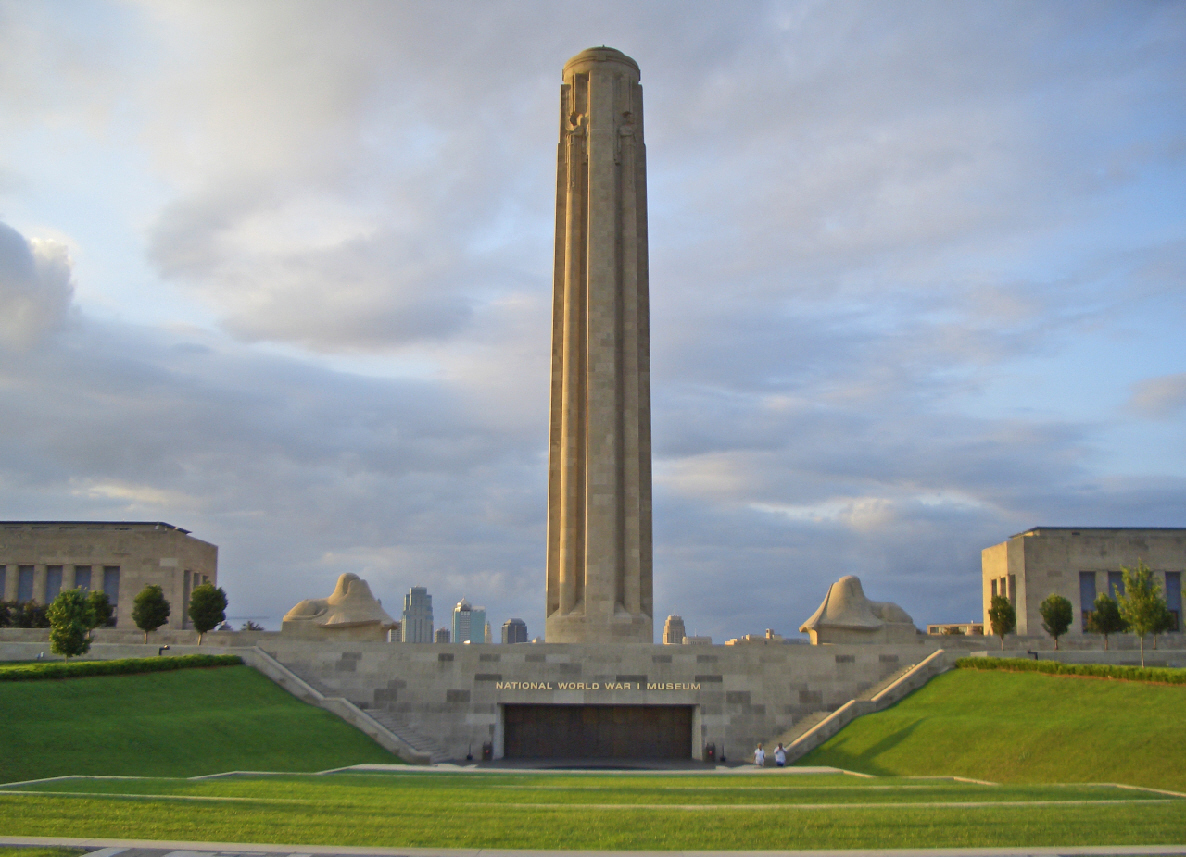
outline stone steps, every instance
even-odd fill
[[[429,756],[432,764],[452,761],[451,755],[439,744],[419,732],[405,719],[385,709],[368,709],[367,713],[375,720],[416,750]]]

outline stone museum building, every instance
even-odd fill
[[[217,546],[192,537],[189,531],[161,522],[0,521],[0,590],[4,601],[50,603],[64,589],[103,590],[114,608],[115,626],[135,628],[131,616],[134,597],[149,584],[159,584],[172,608],[166,629],[182,629],[190,627],[186,609],[193,588],[204,583],[217,584]]]
[[[1175,621],[1174,631],[1182,630],[1182,578],[1186,568],[1186,528],[1058,528],[1038,527],[1023,532],[982,551],[983,628],[990,634],[989,607],[993,595],[1006,595],[1016,608],[1018,636],[1043,635],[1040,603],[1052,593],[1066,597],[1075,608],[1071,633],[1084,634],[1085,614],[1091,611],[1098,592],[1107,592],[1114,597],[1121,584],[1121,567],[1134,568],[1142,561],[1152,570]]]

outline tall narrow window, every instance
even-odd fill
[[[0,601],[6,600],[7,566],[0,564]]]
[[[1125,594],[1124,586],[1122,573],[1118,571],[1108,571],[1108,590],[1110,598],[1117,599]]]
[[[117,623],[117,610],[120,586],[120,566],[104,566],[103,573],[103,589],[113,609],[110,625],[114,627]]]
[[[75,587],[88,592],[92,586],[92,567],[88,565],[83,566],[75,566]]]
[[[183,595],[182,618],[182,629],[189,629],[191,626],[191,621],[189,615],[189,607],[192,589],[191,582],[191,572],[187,570],[183,572]]]
[[[991,582],[991,597],[995,598],[999,595],[998,588],[998,580],[994,578]]]
[[[46,571],[46,580],[45,603],[48,604],[53,602],[61,591],[63,572],[63,565],[48,565]]]
[[[1081,615],[1081,628],[1086,631],[1089,616],[1092,611],[1096,595],[1096,581],[1095,572],[1087,571],[1080,571],[1079,576],[1079,592]]]
[[[18,568],[18,586],[17,601],[21,603],[33,601],[33,591],[34,569],[34,565],[20,565]]]
[[[1011,604],[1016,604],[1016,575],[1007,575],[1007,597]]]
[[[1181,609],[1181,572],[1166,572],[1165,598],[1167,606],[1173,619],[1172,631],[1177,632],[1181,630],[1182,625],[1181,620],[1182,616]]]

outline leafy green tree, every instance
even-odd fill
[[[1152,572],[1140,559],[1136,568],[1130,569],[1122,566],[1121,571],[1125,592],[1117,597],[1119,612],[1131,629],[1140,638],[1141,658],[1141,666],[1145,665],[1144,638],[1158,626],[1163,612],[1167,609],[1160,592],[1160,586],[1155,579]]]
[[[1175,623],[1173,615],[1168,608],[1166,602],[1162,599],[1160,612],[1155,622],[1151,632],[1153,637],[1153,647],[1156,652],[1157,649],[1157,636],[1173,631]]]
[[[91,605],[94,612],[94,623],[91,628],[100,627],[105,627],[109,624],[114,613],[114,609],[106,593],[101,590],[92,590],[88,596],[88,600]]]
[[[1059,594],[1051,594],[1041,604],[1039,609],[1043,620],[1042,627],[1054,640],[1057,651],[1059,648],[1059,639],[1069,628],[1073,620],[1073,607],[1069,600]]]
[[[1016,629],[1016,612],[1012,603],[1003,595],[992,596],[988,613],[992,632],[1001,639],[1001,649],[1004,650],[1004,637]]]
[[[1109,649],[1109,636],[1126,631],[1128,626],[1119,611],[1116,600],[1112,598],[1105,592],[1099,592],[1096,597],[1093,610],[1088,614],[1086,631],[1100,634],[1104,637],[1105,651]]]
[[[11,610],[10,605],[6,602],[0,601],[0,627],[8,627],[11,623]]]
[[[47,606],[33,601],[17,603],[12,623],[15,627],[28,628],[47,628],[51,626],[47,613]]]
[[[198,634],[198,645],[200,646],[205,633],[216,627],[226,619],[225,612],[228,602],[224,591],[220,588],[216,588],[212,584],[206,583],[194,588],[192,594],[188,612]]]
[[[46,611],[50,624],[50,644],[52,652],[63,655],[68,662],[69,657],[84,654],[90,649],[89,632],[93,626],[94,618],[93,608],[82,591],[77,589],[61,591]]]
[[[156,584],[149,584],[134,598],[132,616],[134,622],[144,633],[144,643],[148,642],[148,633],[166,624],[171,612],[170,603],[165,599],[162,587]]]

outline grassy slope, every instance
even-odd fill
[[[300,702],[249,667],[235,666],[154,674],[5,683],[0,686],[0,721],[3,725],[3,750],[0,754],[0,782],[73,774],[188,776],[234,770],[314,771],[363,762],[398,762],[397,758],[333,715]]]
[[[858,719],[798,763],[806,765],[826,764],[871,774],[916,775],[940,774],[959,775],[1008,783],[1113,782],[1186,791],[1186,747],[1180,739],[1186,727],[1186,688],[1157,686],[1128,682],[1020,673],[955,670],[939,677],[889,710]]]

